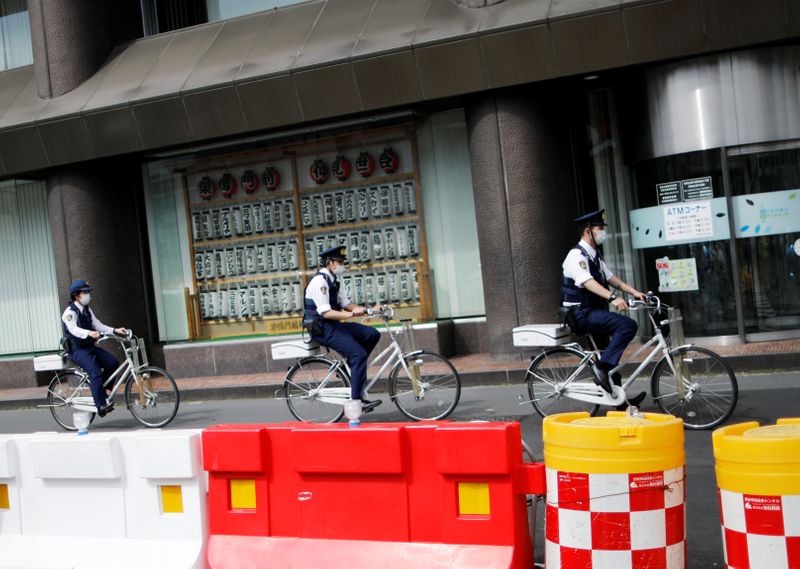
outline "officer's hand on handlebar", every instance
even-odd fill
[[[118,327],[120,328],[114,328],[114,333],[121,336],[127,336],[131,333],[130,332],[129,330],[123,327]]]
[[[87,332],[90,338],[96,339],[100,338],[101,334],[99,332],[92,330]]]
[[[367,309],[365,307],[357,306],[352,311],[353,316],[358,317],[358,316],[362,316],[366,313]]]
[[[628,309],[628,305],[624,298],[620,297],[615,298],[611,303],[618,311],[623,311]]]

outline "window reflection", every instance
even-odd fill
[[[736,300],[730,256],[727,208],[724,203],[724,191],[719,149],[651,160],[634,166],[637,209],[631,215],[633,244],[640,254],[647,289],[656,292],[667,304],[680,306],[684,317],[684,331],[687,336],[702,337],[738,334]],[[663,225],[663,203],[659,203],[658,184],[711,177],[712,200],[699,200],[713,204],[713,237],[692,239],[690,234],[686,235],[685,243],[670,243]],[[666,258],[670,260],[694,259],[696,270],[696,290],[669,292],[659,288],[659,274],[655,260]],[[637,241],[637,231],[643,235]],[[639,224],[644,219],[648,226]]]
[[[732,193],[734,198],[737,235],[736,248],[739,260],[746,333],[772,332],[800,328],[800,150],[791,149],[765,152],[729,158]]]

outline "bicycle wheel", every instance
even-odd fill
[[[74,423],[74,414],[73,402],[75,397],[83,397],[88,398],[89,404],[93,406],[92,396],[88,377],[73,369],[56,372],[48,387],[47,404],[56,422],[64,429],[70,431],[78,431]],[[96,416],[96,413],[90,413],[90,425]]]
[[[350,383],[349,378],[343,368],[337,365],[338,361],[322,356],[301,359],[287,373],[284,385],[284,391],[288,407],[293,416],[300,421],[320,423],[333,423],[339,421],[344,413],[343,402],[350,398]],[[321,400],[320,388],[327,389],[332,388],[338,390],[338,394],[329,394],[334,398],[341,399],[341,403]]]
[[[545,417],[556,413],[577,412],[588,412],[592,417],[599,411],[599,405],[570,398],[566,393],[570,385],[593,385],[594,375],[590,365],[584,365],[582,369],[578,369],[586,354],[577,349],[566,347],[557,347],[546,350],[537,356],[531,363],[526,374],[529,396],[534,407],[541,417]]]
[[[140,389],[133,376],[129,377],[126,383],[124,396],[126,406],[136,420],[145,427],[154,428],[162,427],[171,422],[177,413],[180,401],[180,394],[175,381],[169,373],[157,367],[149,366],[141,370],[142,385]]]
[[[651,389],[654,400],[662,411],[683,419],[685,427],[691,429],[708,429],[717,426],[730,417],[738,401],[738,387],[734,372],[722,358],[711,350],[699,347],[692,346],[680,348],[672,352],[673,358],[676,354],[681,358],[683,373],[684,393],[683,399],[678,392],[675,374],[669,359],[664,357],[657,365],[653,372]]]
[[[390,397],[402,413],[411,420],[439,420],[448,417],[456,407],[460,398],[461,382],[459,374],[448,359],[436,353],[425,351],[419,351],[403,355],[407,367],[411,370],[418,370],[418,394],[415,394],[411,378],[405,368],[398,362],[391,371],[389,379],[389,391]]]

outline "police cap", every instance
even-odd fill
[[[346,256],[345,252],[347,247],[340,245],[336,245],[325,250],[321,253],[320,257],[323,262],[326,262],[327,260],[331,260],[346,261]]]
[[[70,285],[69,290],[70,296],[79,292],[89,292],[93,289],[86,280],[82,279],[78,279],[73,281]]]
[[[605,210],[601,209],[596,211],[591,212],[579,217],[574,220],[577,223],[581,225],[596,226],[606,226],[605,219]]]

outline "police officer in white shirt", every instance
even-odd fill
[[[346,254],[344,246],[334,246],[322,252],[320,256],[323,265],[307,285],[304,296],[304,326],[309,330],[312,340],[335,350],[344,356],[350,368],[351,376],[351,399],[361,399],[363,412],[369,412],[382,403],[380,400],[369,401],[363,398],[362,390],[365,383],[369,355],[377,344],[381,335],[376,329],[359,323],[345,322],[351,318],[364,315],[367,308],[352,303],[341,285],[339,278],[345,271]]]
[[[96,346],[95,341],[103,334],[116,333],[122,335],[128,333],[125,328],[113,328],[102,323],[89,307],[92,288],[86,280],[80,279],[72,281],[69,291],[71,301],[61,316],[65,336],[68,340],[68,350],[70,359],[89,374],[92,396],[101,418],[113,410],[113,401],[107,402],[104,384],[120,364],[115,357],[105,350]]]
[[[636,334],[637,325],[634,320],[617,312],[610,312],[609,304],[619,311],[627,310],[628,306],[625,300],[611,291],[610,286],[627,293],[638,299],[644,299],[645,295],[613,274],[604,261],[598,249],[607,238],[604,209],[581,216],[574,221],[579,224],[581,240],[568,254],[562,265],[562,305],[571,308],[575,334],[592,334],[598,348],[602,350],[600,359],[593,367],[595,382],[608,392],[612,392],[608,373],[618,364],[625,349]],[[631,406],[638,406],[647,394],[643,392],[628,401]],[[615,372],[611,378],[617,386],[621,384],[621,376]]]

